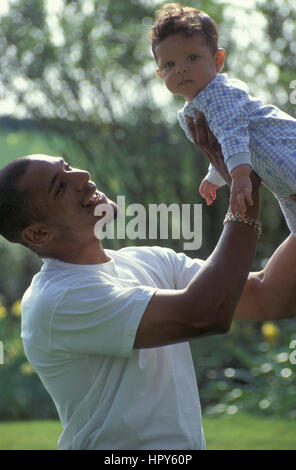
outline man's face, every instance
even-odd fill
[[[222,66],[219,63],[219,53],[213,54],[203,37],[197,33],[191,36],[187,36],[182,33],[176,33],[168,36],[156,46],[155,51],[156,60],[159,67],[157,73],[163,78],[168,89],[174,94],[183,96],[188,101],[192,100],[215,76]]]
[[[73,168],[60,157],[52,157],[44,155],[29,156],[30,164],[25,174],[22,178],[19,184],[20,189],[30,189],[33,196],[42,208],[44,215],[44,224],[54,231],[56,240],[66,246],[75,244],[82,246],[95,240],[94,232],[94,228],[99,219],[94,213],[95,207],[101,204],[112,207],[116,216],[116,205],[106,197],[103,193],[98,191],[94,182],[90,181],[90,174],[86,171]]]

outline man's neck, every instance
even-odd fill
[[[110,261],[110,259],[105,252],[103,247],[100,241],[96,240],[93,244],[82,247],[71,249],[69,248],[62,251],[64,252],[57,252],[52,256],[48,255],[61,261],[73,264],[101,264]]]

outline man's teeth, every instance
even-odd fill
[[[99,198],[98,194],[94,193],[96,194],[93,194],[89,200],[89,202],[97,200]]]
[[[87,208],[88,207],[93,203],[96,202],[102,198],[102,197],[101,193],[95,192],[90,198],[87,204]]]

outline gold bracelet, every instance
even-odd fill
[[[227,213],[224,218],[223,225],[230,221],[234,221],[244,223],[252,227],[256,234],[257,234],[257,238],[259,239],[262,233],[262,224],[259,220],[248,217],[250,216],[241,217],[238,215],[234,215],[231,213]]]

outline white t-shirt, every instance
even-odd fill
[[[203,262],[161,247],[133,247],[117,251],[105,250],[111,260],[107,263],[92,265],[80,265],[67,263],[52,259],[45,259],[40,272],[36,274],[22,301],[22,339],[27,357],[54,401],[64,429],[59,441],[59,449],[156,449],[201,449],[205,448],[196,378],[188,342],[151,349],[133,350],[135,335],[142,316],[151,298],[157,289],[183,289],[196,273]]]

